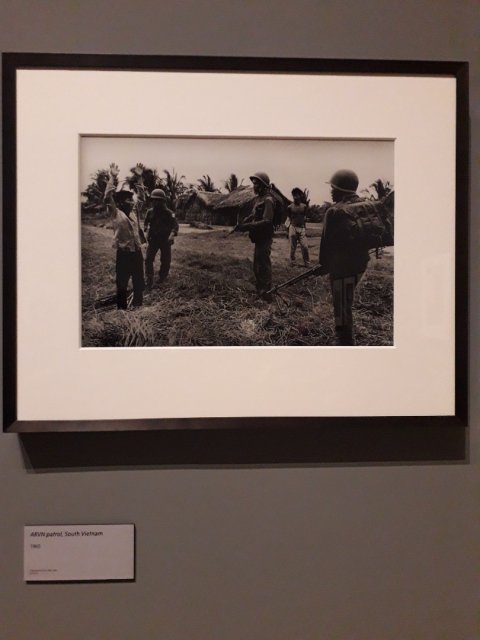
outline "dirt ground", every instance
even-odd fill
[[[328,277],[312,277],[282,291],[282,298],[270,304],[257,299],[252,270],[253,247],[246,234],[228,234],[230,227],[216,227],[212,230],[201,230],[182,225],[173,248],[170,275],[166,281],[145,294],[144,306],[126,311],[114,309],[95,310],[95,301],[104,296],[115,293],[115,253],[112,247],[112,230],[97,225],[82,224],[82,343],[84,347],[104,346],[205,346],[278,345],[332,345],[334,336],[332,308]],[[373,256],[365,275],[357,290],[354,312],[357,345],[393,345],[393,249],[388,249],[378,261]],[[275,234],[272,252],[273,280],[275,285],[302,273],[303,265],[298,247],[297,267],[290,267],[288,241],[285,234]],[[310,224],[307,233],[312,266],[318,262],[321,224]],[[158,272],[158,256],[155,268]]]

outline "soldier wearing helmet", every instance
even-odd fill
[[[258,172],[250,177],[255,195],[251,215],[235,228],[239,231],[248,231],[251,242],[254,243],[254,252],[253,269],[255,277],[257,293],[260,297],[268,302],[272,301],[272,294],[267,292],[272,288],[272,282],[271,251],[274,232],[274,220],[275,208],[273,198],[270,192],[271,183],[268,175],[263,172]]]
[[[352,212],[351,204],[363,201],[357,194],[359,180],[355,171],[342,169],[334,173],[329,182],[334,205],[326,211],[320,245],[320,252],[319,261],[323,268],[323,273],[329,273],[333,300],[335,322],[336,344],[341,345],[355,345],[352,309],[355,289],[366,269],[369,259],[368,249],[362,243],[356,218]]]
[[[135,192],[124,190],[116,191],[115,185],[119,172],[118,166],[113,162],[109,168],[110,175],[105,191],[104,200],[111,218],[114,234],[113,245],[116,250],[116,274],[117,296],[117,309],[127,309],[127,291],[128,283],[131,277],[133,286],[133,306],[141,306],[143,302],[144,281],[143,260],[141,245],[146,241],[139,225],[139,215],[144,204],[143,165],[137,164],[134,171],[136,177]]]
[[[167,277],[169,273],[171,261],[171,248],[174,242],[174,238],[178,234],[179,226],[174,212],[167,207],[167,197],[164,190],[158,188],[151,191],[150,198],[152,206],[147,213],[144,224],[145,233],[147,234],[148,244],[145,261],[146,279],[146,285],[149,290],[153,285],[154,261],[158,251],[160,253],[159,283],[163,282]]]

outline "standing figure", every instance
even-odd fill
[[[142,179],[143,169],[142,165],[136,165],[135,170],[137,177],[136,194],[128,190],[116,191],[115,182],[119,172],[118,166],[113,162],[109,168],[110,177],[106,187],[104,198],[112,223],[114,235],[113,246],[116,250],[116,273],[117,309],[127,309],[127,289],[130,278],[132,279],[133,291],[133,306],[141,306],[143,302],[144,281],[143,258],[141,247],[145,240],[139,224],[139,209],[143,206],[144,198],[143,183]]]
[[[340,170],[334,173],[330,181],[333,206],[327,210],[321,238],[319,261],[323,268],[322,272],[330,274],[330,279],[334,310],[336,341],[337,345],[355,345],[352,308],[354,299],[355,288],[360,281],[369,261],[369,252],[362,233],[355,211],[357,203],[364,202],[357,194],[359,180],[355,172],[348,170]]]
[[[297,244],[300,244],[304,264],[305,268],[310,266],[309,257],[309,253],[306,236],[306,217],[308,206],[304,201],[304,193],[300,188],[296,187],[291,191],[294,202],[288,206],[288,233],[290,248],[290,262],[293,267],[295,263],[295,256]]]
[[[171,248],[174,242],[174,238],[178,234],[179,226],[174,213],[167,206],[167,199],[165,191],[161,189],[154,189],[151,194],[152,208],[148,211],[145,219],[144,228],[147,235],[148,245],[145,262],[146,276],[146,286],[150,289],[153,285],[153,278],[154,270],[153,266],[156,254],[160,250],[160,258],[159,281],[161,283],[166,279],[169,273],[171,261]]]
[[[275,206],[273,197],[270,193],[270,180],[267,174],[263,172],[259,172],[250,177],[256,197],[253,202],[252,214],[242,223],[236,226],[237,231],[248,231],[250,239],[254,246],[253,272],[255,276],[257,293],[260,297],[268,302],[272,301],[272,293],[267,293],[272,287],[272,278],[271,253],[274,231],[274,224]]]

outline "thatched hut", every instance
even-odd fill
[[[178,219],[188,222],[199,221],[207,224],[232,226],[239,223],[246,217],[251,214],[253,202],[256,197],[252,186],[242,186],[241,186],[227,194],[223,194],[215,192],[195,191],[184,194],[177,199],[176,210]],[[273,184],[272,189],[284,203],[285,207],[291,203]]]
[[[179,219],[183,219],[187,222],[199,221],[208,224],[215,224],[214,217],[214,208],[226,195],[216,192],[194,191],[189,194],[182,195],[178,200],[176,204],[176,208]]]
[[[253,202],[256,197],[252,186],[241,186],[231,192],[215,205],[213,224],[236,225],[251,213]],[[272,184],[271,189],[276,195],[279,200],[283,201],[285,208],[292,202],[286,198],[276,186]]]
[[[252,186],[240,186],[223,197],[214,207],[214,224],[233,225],[237,224],[242,221],[245,217],[251,213],[252,205],[255,195]]]
[[[174,208],[176,216],[179,221],[184,221],[186,216],[186,211],[189,205],[190,201],[194,195],[194,192],[189,191],[178,196],[175,200],[174,204]]]

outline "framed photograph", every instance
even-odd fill
[[[445,428],[463,432],[467,421],[468,65],[462,62],[439,62],[28,54],[3,54],[4,430],[17,432],[86,431],[170,431],[238,434],[249,432],[271,444],[282,434],[309,433],[309,438],[367,425],[399,430]]]

